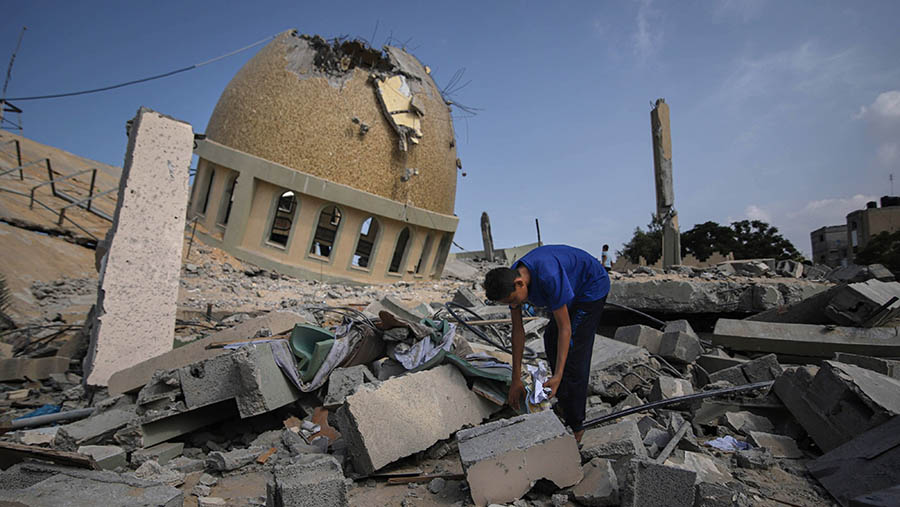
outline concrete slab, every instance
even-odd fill
[[[615,506],[619,504],[619,494],[618,481],[610,461],[602,458],[594,458],[582,467],[583,478],[571,491],[572,496],[579,504],[590,506]]]
[[[687,333],[679,331],[673,331],[664,333],[660,344],[659,355],[667,360],[682,364],[688,364],[694,362],[700,355],[703,351],[698,338]]]
[[[64,373],[68,370],[70,361],[68,357],[55,357],[35,358],[22,358],[0,359],[0,382],[29,379],[34,380],[42,380],[50,377],[51,374]]]
[[[874,279],[863,282],[850,284],[841,288],[832,298],[824,309],[824,313],[834,322],[840,325],[851,326],[873,327],[900,318],[900,282],[884,282]]]
[[[367,382],[378,382],[378,380],[369,370],[365,365],[359,365],[347,368],[335,368],[330,375],[328,381],[327,395],[322,405],[329,409],[336,408],[343,404],[347,396],[353,394],[360,385]]]
[[[647,453],[636,422],[630,419],[626,419],[610,425],[587,429],[582,437],[581,446],[581,457],[586,460],[598,457],[615,460],[634,457],[647,458]]]
[[[661,331],[644,325],[632,325],[628,326],[619,327],[616,331],[614,339],[621,342],[636,346],[642,347],[652,354],[659,354],[659,349],[663,334]]]
[[[184,239],[184,228],[189,191],[189,171],[193,149],[193,132],[190,124],[178,121],[142,107],[134,118],[119,187],[119,194],[113,223],[106,236],[107,251],[100,265],[97,315],[92,327],[90,347],[84,362],[86,384],[106,386],[113,373],[171,350],[173,346],[175,317]]]
[[[124,427],[135,418],[134,407],[114,408],[95,414],[88,418],[64,425],[60,427],[54,440],[54,447],[61,450],[76,451],[79,446],[95,444],[112,437],[115,432]]]
[[[271,330],[273,335],[292,330],[295,324],[306,322],[305,318],[295,313],[279,311],[250,319],[234,327],[217,332],[205,338],[143,361],[113,374],[109,380],[109,394],[119,394],[138,390],[149,381],[156,370],[171,370],[226,353],[226,349],[219,348],[207,349],[208,344],[244,339],[255,336],[256,332],[263,328]]]
[[[347,505],[347,495],[349,488],[344,476],[340,465],[334,457],[325,455],[307,455],[300,458],[300,462],[282,467],[276,467],[273,474],[273,478],[267,487],[268,505],[276,507],[342,507]]]
[[[465,425],[478,424],[498,407],[469,390],[461,373],[454,366],[444,365],[433,369],[390,379],[377,386],[365,384],[355,393],[347,397],[345,403],[337,413],[340,431],[348,445],[348,454],[357,473],[369,474],[398,459],[428,448],[439,440],[445,439]]]
[[[551,410],[528,414],[459,431],[457,435],[460,455],[474,503],[479,506],[497,503],[511,503],[520,498],[540,479],[548,479],[561,488],[574,485],[582,480],[581,462],[576,442]]]
[[[231,355],[237,369],[237,382],[235,399],[241,418],[247,418],[274,410],[297,400],[302,394],[283,373],[275,361],[271,344],[265,343],[258,345],[243,346]]]
[[[796,441],[790,437],[758,431],[749,431],[750,438],[757,446],[766,448],[773,457],[793,459],[802,458],[803,454],[797,446]]]
[[[694,487],[696,476],[695,472],[674,467],[652,463],[638,459],[633,459],[623,466],[623,484],[620,489],[621,507],[655,507],[663,505],[670,507],[693,507],[695,495]]]
[[[880,357],[900,357],[900,327],[864,328],[760,322],[728,319],[718,319],[712,339],[714,344],[741,351],[772,353],[811,357],[832,358],[836,352],[843,352]]]
[[[184,448],[184,442],[168,442],[148,447],[150,448],[136,450],[131,455],[131,463],[135,465],[139,465],[149,460],[154,460],[161,465],[165,465],[171,460],[181,455]]]
[[[896,360],[886,359],[840,352],[835,354],[834,361],[856,365],[896,379],[900,379],[900,361]]]

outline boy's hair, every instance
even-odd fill
[[[506,267],[499,267],[491,270],[485,275],[484,286],[487,299],[494,301],[498,301],[507,297],[515,290],[515,280],[520,276],[517,270]]]
[[[609,249],[609,245],[608,244],[604,244],[602,248],[603,251],[607,251]]]

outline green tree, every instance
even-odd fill
[[[870,238],[865,247],[856,254],[855,261],[856,264],[882,264],[894,274],[900,277],[900,230],[893,233],[882,232]]]
[[[735,242],[733,252],[736,259],[773,258],[780,260],[788,259],[798,261],[804,261],[802,254],[785,238],[780,234],[777,228],[758,220],[745,220],[731,223],[731,227],[734,232]]]
[[[636,227],[632,238],[629,242],[624,244],[622,250],[617,251],[617,256],[623,256],[629,259],[633,263],[639,263],[639,257],[643,257],[649,265],[654,263],[661,257],[662,231],[662,224],[656,214],[653,214],[645,232],[641,227]]]
[[[696,225],[681,234],[681,241],[682,255],[691,254],[700,261],[706,261],[715,251],[725,255],[734,250],[737,243],[734,230],[730,228],[711,221]]]

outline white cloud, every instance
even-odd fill
[[[889,167],[900,161],[900,145],[898,141],[900,137],[900,90],[891,90],[879,94],[872,104],[867,106],[861,106],[854,118],[866,122],[870,134],[877,145],[876,159],[882,164]]]
[[[771,223],[771,214],[756,205],[750,204],[752,205],[747,206],[744,213],[749,220],[759,220],[764,222]]]
[[[632,39],[633,45],[633,51],[640,60],[644,61],[653,56],[657,52],[663,37],[663,26],[661,22],[661,12],[654,8],[652,4],[652,0],[638,0],[639,4],[636,20],[636,28]]]

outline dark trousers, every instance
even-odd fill
[[[590,373],[591,358],[595,335],[607,297],[596,301],[571,303],[567,306],[571,324],[572,336],[561,382],[557,392],[558,406],[561,410],[566,423],[574,431],[580,431],[585,418],[586,402]],[[555,320],[552,316],[544,335],[544,344],[547,357],[554,374],[556,367],[558,336],[558,328]]]

